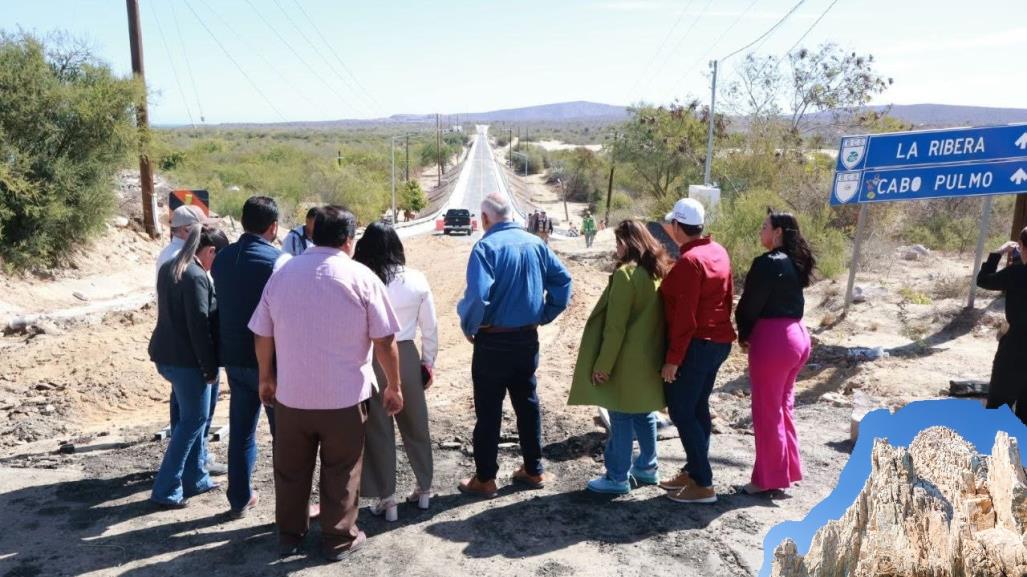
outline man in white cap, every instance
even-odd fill
[[[182,205],[174,210],[170,222],[171,242],[159,253],[156,264],[156,270],[159,274],[161,266],[175,257],[183,246],[191,225],[198,223],[203,224],[209,222],[202,209],[195,205]]]
[[[199,206],[189,204],[180,206],[173,211],[170,223],[172,238],[170,243],[159,253],[156,264],[156,270],[159,274],[161,266],[176,257],[184,245],[185,240],[188,236],[191,225],[196,224],[209,224],[210,220]],[[215,462],[213,453],[208,453],[207,468],[211,475],[227,475],[227,466]],[[204,432],[205,437],[209,432],[210,426],[219,393],[219,387],[216,382],[211,388],[210,414]],[[173,390],[169,399],[170,417],[170,430],[174,429],[178,422],[179,410]]]
[[[666,321],[668,347],[662,372],[665,396],[670,416],[678,430],[688,462],[677,476],[659,483],[673,501],[685,503],[713,503],[717,500],[708,453],[712,429],[709,400],[719,368],[726,358],[736,337],[731,320],[733,289],[732,274],[728,252],[708,236],[703,237],[705,213],[703,205],[694,199],[685,198],[678,201],[665,219],[669,225],[668,233],[680,247],[680,257],[660,287]]]

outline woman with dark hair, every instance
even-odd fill
[[[211,388],[217,385],[219,361],[216,346],[217,306],[213,284],[208,274],[217,251],[217,229],[196,223],[191,225],[183,247],[175,258],[164,264],[159,270],[157,285],[158,320],[149,344],[149,354],[160,375],[171,383],[178,406],[179,416],[152,489],[151,500],[162,506],[176,508],[184,507],[186,499],[215,488],[207,469],[207,450],[204,432],[210,419]]]
[[[1027,232],[1027,227],[1019,234],[1019,241],[1010,241],[991,254],[982,266],[977,278],[977,285],[984,289],[1005,291],[1005,311],[1009,329],[1000,340],[994,360],[987,400],[987,408],[996,408],[1004,404],[1012,407],[1015,402],[1015,414],[1027,425],[1027,375],[1022,356],[1027,349],[1027,265]],[[1015,255],[1013,263],[999,271],[997,267],[1003,256],[1011,254]]]
[[[794,386],[798,373],[808,360],[811,348],[810,336],[802,320],[804,312],[803,290],[811,284],[816,262],[808,243],[801,233],[797,219],[792,214],[769,211],[760,231],[760,241],[767,251],[752,262],[736,312],[739,341],[748,351],[753,423],[756,449],[756,457],[750,483],[741,488],[744,493],[753,494],[786,489],[803,477],[798,442],[793,416]]]
[[[623,494],[630,492],[630,477],[640,484],[656,484],[658,480],[656,412],[665,406],[661,369],[663,362],[665,333],[663,306],[658,289],[672,264],[662,246],[639,220],[625,220],[615,228],[617,266],[586,324],[580,346],[568,403],[572,405],[595,405],[609,409],[610,429],[605,451],[606,474],[588,482],[587,489],[598,493]],[[640,453],[632,464],[633,441],[637,437]]]
[[[438,349],[437,322],[431,289],[424,274],[406,266],[404,247],[394,227],[382,222],[375,222],[367,227],[356,245],[354,259],[370,268],[386,285],[389,299],[402,328],[396,336],[399,351],[400,371],[404,409],[394,417],[417,482],[417,487],[406,500],[426,510],[430,504],[433,469],[432,451],[425,391],[432,385],[432,369]],[[370,511],[376,515],[385,515],[386,521],[395,521],[398,517],[396,497],[396,447],[393,420],[383,406],[380,393],[375,392],[369,404],[361,485],[362,496],[377,498]],[[385,382],[380,366],[375,360],[374,369],[379,383]],[[421,333],[421,353],[415,345],[414,339],[419,328]]]

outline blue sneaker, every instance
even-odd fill
[[[590,491],[605,494],[614,494],[621,495],[630,493],[631,488],[628,481],[620,482],[615,481],[605,476],[588,481],[586,488]]]
[[[629,473],[629,480],[633,478],[638,485],[656,485],[659,483],[658,472],[658,468],[646,469],[637,469],[632,467]]]

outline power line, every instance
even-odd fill
[[[835,5],[839,0],[833,0],[821,14],[788,51],[790,54],[821,21]]]
[[[714,0],[708,0],[707,2],[690,26],[681,37],[679,37],[673,48],[666,54],[663,62],[657,70],[657,74],[653,77],[659,77],[659,71],[662,71],[666,66],[667,62],[678,50],[684,40],[689,37],[690,34],[695,27],[705,14]]]
[[[308,22],[338,61],[340,65],[353,81],[360,89],[363,94],[379,112],[385,112],[376,100],[359,81],[335,50],[333,46],[323,34],[317,24],[309,15],[298,0],[293,0]]]
[[[718,37],[709,47],[703,55],[698,58],[690,65],[685,70],[687,71],[679,78],[679,83],[692,74],[700,63],[706,59],[709,55],[735,26],[744,18],[760,0],[752,0],[748,6],[744,9],[728,27],[724,29]]]
[[[176,84],[178,88],[188,115],[190,121],[190,125],[195,128],[195,122],[184,90],[180,81],[174,61],[161,24],[156,10],[153,3],[147,2],[150,8],[166,54],[168,58]]]
[[[177,16],[174,6],[176,2],[168,2],[170,7],[179,41],[179,46],[181,47],[186,66],[187,71],[196,101],[201,123],[205,123],[205,118],[196,82],[192,70],[190,61]]]
[[[245,0],[252,10],[274,34],[311,73],[317,78],[346,106],[350,108],[354,108],[351,102],[344,96],[340,93],[307,61],[279,31],[257,8],[251,0]]]
[[[302,28],[294,21],[292,17],[277,0],[271,0],[279,9],[293,28],[298,32],[300,36],[314,52],[319,57],[325,62],[327,70],[340,79],[349,91],[355,94],[357,92],[347,79],[336,70],[304,32]],[[364,103],[359,104],[364,111],[373,113],[370,109],[364,108]]]
[[[765,39],[785,22],[806,0],[799,0],[790,10],[769,29],[750,43],[721,58],[720,61],[722,62],[744,51]]]
[[[667,32],[661,41],[657,49],[639,75],[632,87],[630,92],[634,94],[640,83],[655,62],[657,58],[662,52],[672,34],[677,28],[687,11],[695,1],[689,0],[689,2],[683,6],[672,26]]]
[[[191,5],[189,0],[184,0],[185,4],[201,25],[225,54],[228,59],[232,62],[240,73],[250,84],[253,88],[265,101],[269,106],[283,121],[287,121],[287,119],[246,72],[210,29]]]
[[[283,73],[258,49],[253,46],[235,30],[229,22],[224,18],[209,4],[206,7],[221,23],[233,35],[251,52],[257,55],[264,63],[268,68],[283,80],[285,84],[291,87],[310,105],[316,107],[316,103],[312,101],[305,91],[302,90]]]

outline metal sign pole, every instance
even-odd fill
[[[984,245],[989,231],[992,209],[992,197],[988,196],[984,200],[982,207],[979,236],[977,241],[973,271],[970,282],[970,287],[967,308],[973,308],[975,304],[975,300],[977,287],[976,282],[976,278],[980,269],[984,250]]]
[[[858,215],[856,237],[855,237],[847,287],[844,307],[843,316],[847,316],[848,311],[853,299],[853,294],[855,283],[856,271],[858,266],[862,244],[864,236],[866,220],[866,216],[868,205],[864,203],[860,205],[860,210]]]

